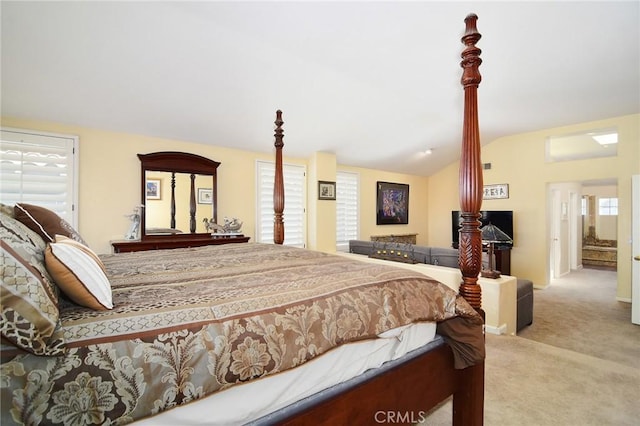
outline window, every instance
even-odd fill
[[[599,198],[599,215],[604,216],[618,216],[618,198]]]
[[[38,205],[54,211],[73,226],[77,226],[77,168],[77,152],[78,140],[77,136],[60,135],[17,129],[2,129],[0,147],[0,202],[10,205],[20,202]]]
[[[349,247],[349,240],[358,239],[358,225],[359,211],[358,207],[359,193],[359,176],[357,173],[338,171],[336,178],[336,241],[337,245],[336,249],[339,251],[348,251]]]
[[[616,128],[605,128],[603,129],[596,129],[591,131],[564,135],[551,136],[546,140],[545,154],[547,162],[573,161],[578,160],[617,156],[618,133]]]
[[[305,212],[305,196],[306,181],[305,166],[283,164],[283,177],[285,189],[285,206],[283,214],[285,229],[284,245],[306,247]],[[273,243],[274,229],[273,189],[275,177],[275,162],[257,161],[257,217],[256,236],[258,242],[267,243]]]

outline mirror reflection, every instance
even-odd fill
[[[145,154],[138,154],[141,164],[141,202],[144,206],[141,217],[141,240],[156,240],[175,239],[195,234],[211,234],[207,229],[207,221],[217,222],[217,168],[220,163],[198,155],[181,152],[168,151]]]
[[[191,181],[190,174],[153,171],[146,171],[146,194],[145,209],[146,217],[145,230],[147,235],[164,235],[190,232],[190,195]],[[213,200],[212,177],[205,175],[195,175],[196,201],[196,208],[195,217],[196,233],[203,233],[207,232],[203,219],[210,219],[213,215]],[[171,214],[171,185],[175,184],[175,223],[172,225]]]

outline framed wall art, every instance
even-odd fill
[[[329,181],[318,181],[318,200],[336,200],[336,183]]]
[[[213,198],[213,190],[210,188],[198,188],[198,203],[201,204],[212,204]]]
[[[509,199],[509,184],[494,184],[492,185],[484,185],[483,190],[483,200],[498,199]]]
[[[146,179],[146,200],[161,200],[161,179]]]
[[[383,182],[377,181],[377,212],[376,225],[402,224],[408,224],[409,212],[409,184]]]

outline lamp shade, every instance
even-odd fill
[[[493,224],[490,223],[481,228],[481,235],[483,243],[512,243],[512,239],[505,233]]]

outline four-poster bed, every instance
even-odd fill
[[[463,369],[454,369],[450,347],[442,346],[423,353],[405,363],[398,363],[383,373],[358,380],[320,401],[304,404],[290,415],[267,417],[267,424],[276,419],[278,424],[312,425],[323,424],[368,424],[380,413],[394,413],[394,423],[415,423],[417,414],[434,407],[453,394],[453,425],[483,425],[484,405],[484,361]],[[466,47],[462,54],[463,75],[461,81],[465,91],[463,131],[459,175],[460,203],[462,220],[460,232],[459,257],[463,280],[458,291],[470,304],[484,316],[481,307],[481,288],[477,282],[482,262],[482,253],[479,214],[481,209],[483,183],[477,105],[477,89],[481,80],[479,71],[481,50],[475,46],[481,37],[476,27],[477,15],[471,14],[465,18],[466,29],[462,41]],[[274,241],[280,245],[284,239],[284,227],[282,213],[284,206],[284,191],[282,177],[283,122],[282,112],[278,109],[275,123],[276,179],[274,190],[275,221],[274,226]]]
[[[462,58],[465,111],[460,176],[460,198],[463,220],[460,238],[460,265],[463,277],[459,293],[424,275],[391,265],[372,265],[329,254],[284,246],[284,190],[282,174],[283,122],[280,110],[276,118],[276,170],[274,192],[274,244],[238,244],[103,255],[96,263],[110,281],[114,309],[95,311],[57,297],[37,262],[45,258],[49,268],[62,262],[46,248],[65,241],[44,241],[26,230],[4,210],[0,213],[3,256],[7,265],[29,264],[27,279],[37,279],[45,289],[42,299],[52,300],[59,312],[47,304],[48,326],[33,325],[38,345],[22,337],[24,319],[32,314],[6,303],[3,307],[2,376],[2,424],[139,422],[143,424],[230,424],[250,422],[257,424],[341,424],[410,423],[423,420],[424,413],[453,394],[453,424],[460,425],[483,424],[484,354],[480,285],[476,284],[481,265],[481,246],[478,216],[483,193],[478,131],[476,91],[480,82],[477,16],[466,17],[465,49]],[[244,417],[258,395],[271,397],[278,385],[286,395],[301,381],[335,373],[343,354],[365,346],[365,359],[386,344],[391,354],[375,366],[365,365],[346,376],[301,392],[292,402],[268,405]],[[235,403],[244,420],[223,420]],[[225,397],[239,396],[231,404]]]

